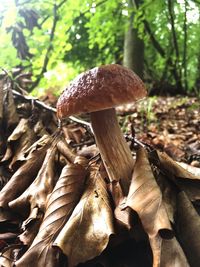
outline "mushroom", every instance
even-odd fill
[[[111,64],[94,68],[81,74],[74,79],[70,85],[62,94],[58,100],[57,105],[57,115],[60,120],[68,116],[89,112],[91,115],[91,122],[96,142],[111,182],[118,181],[122,188],[123,193],[127,195],[132,174],[134,162],[131,152],[121,131],[118,122],[116,114],[115,107],[123,104],[133,102],[146,96],[146,91],[143,83],[139,77],[131,70],[122,66],[115,64]]]

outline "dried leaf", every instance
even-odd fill
[[[194,175],[200,177],[200,168],[192,166],[183,162],[176,162],[176,163],[189,172]]]
[[[10,81],[9,83],[8,81],[6,88],[6,95],[4,103],[5,110],[5,114],[4,114],[6,118],[8,126],[14,125],[18,123],[19,119],[18,112],[17,114],[16,107],[14,101],[11,85]]]
[[[54,161],[57,148],[55,143],[52,143],[51,147],[47,149],[46,155],[41,167],[41,168],[36,178],[23,194],[16,199],[10,202],[9,203],[9,207],[15,210],[15,209],[20,211],[23,212],[23,210],[26,206],[30,204],[31,210],[32,210],[37,207],[39,211],[44,212],[46,205],[46,201],[48,196],[52,191],[54,187],[57,180],[56,175],[54,171]]]
[[[0,80],[0,156],[2,156],[3,151],[2,147],[4,139],[3,141],[3,128],[2,130],[3,126],[3,96],[4,98],[3,89],[3,80]]]
[[[181,191],[177,196],[177,212],[176,217],[175,226],[177,230],[178,239],[179,239],[183,249],[191,266],[197,266],[200,261],[200,252],[199,254],[200,248],[200,218],[193,206],[192,204],[185,193],[185,192]]]
[[[171,239],[164,239],[162,238],[158,235],[155,236],[150,238],[150,243],[152,248],[154,261],[153,263],[153,267],[164,267],[168,266],[173,267],[189,267],[189,265],[184,253],[180,245],[177,241],[175,237]]]
[[[35,178],[41,166],[45,156],[46,152],[46,151],[52,140],[52,138],[50,137],[46,137],[46,141],[43,140],[43,144],[42,146],[35,149],[30,149],[30,153],[27,157],[27,161],[17,170],[6,185],[5,185],[0,193],[0,207],[8,208],[8,202],[12,201],[13,200],[21,194],[32,182]]]
[[[169,218],[170,222],[174,223],[174,218],[176,211],[176,204],[177,190],[177,186],[174,185],[166,175],[165,177],[162,173],[158,172],[160,173],[155,173],[157,182],[158,183],[162,193],[162,197],[165,208]]]
[[[8,240],[13,239],[17,237],[17,233],[9,232],[1,233],[0,231],[0,240],[4,239],[2,240]]]
[[[69,162],[72,163],[74,162],[76,156],[74,152],[72,151],[63,137],[62,137],[57,144],[58,149],[61,154],[66,157]]]
[[[85,191],[80,201],[74,210],[70,218],[63,228],[54,242],[54,246],[58,246],[64,253],[68,258],[68,263],[69,267],[75,266],[79,263],[84,262],[93,258],[101,254],[103,250],[107,247],[109,241],[110,235],[114,234],[113,223],[113,213],[110,207],[109,197],[107,192],[105,183],[99,174],[98,169],[94,168],[91,172]]]
[[[8,182],[12,175],[11,172],[10,172],[6,169],[4,165],[0,165],[0,190],[4,187],[7,182]]]
[[[12,267],[13,265],[13,261],[12,256],[13,250],[12,249],[5,251],[6,252],[0,254],[0,266],[3,267]]]
[[[50,263],[50,258],[52,254],[55,250],[55,248],[52,248],[52,244],[66,221],[68,220],[71,214],[81,195],[83,189],[83,185],[85,180],[86,172],[85,168],[78,164],[69,164],[68,166],[64,167],[61,174],[51,195],[47,204],[47,208],[43,222],[40,228],[39,232],[30,248],[20,260],[15,264],[20,267],[27,266],[40,266],[58,266]]]
[[[30,127],[29,121],[28,119],[24,119],[22,118],[12,133],[9,137],[7,141],[7,150],[2,160],[2,162],[9,160],[12,156],[12,160],[10,164],[9,163],[9,168],[12,169],[14,164],[18,161],[24,161],[25,159],[24,154],[27,149],[36,141],[36,136],[34,132]]]
[[[3,89],[3,79],[1,79],[0,82],[0,122],[3,118],[3,100],[4,96]]]
[[[161,163],[160,169],[162,167],[165,173],[165,169],[167,178],[173,180],[174,183],[182,190],[186,192],[190,200],[193,201],[200,200],[200,176],[196,175],[195,174],[190,172],[186,169],[182,167],[170,158],[167,154],[158,152],[159,159]]]
[[[111,193],[115,208],[114,210],[114,214],[116,221],[116,223],[120,226],[125,227],[128,229],[132,228],[131,227],[130,221],[131,216],[131,212],[129,208],[128,207],[125,209],[123,208],[125,204],[126,200],[123,193],[122,188],[119,181],[113,181],[108,184],[108,188],[110,192]]]
[[[55,139],[51,147],[47,151],[43,164],[36,178],[33,182],[21,196],[14,200],[9,203],[9,207],[13,210],[17,211],[23,215],[27,209],[27,207],[30,207],[29,217],[23,222],[22,227],[23,229],[27,230],[25,234],[22,239],[23,239],[25,244],[30,245],[32,241],[39,229],[40,224],[41,224],[46,207],[47,200],[53,189],[57,180],[57,176],[55,172],[55,156],[57,149],[56,145],[57,141]]]
[[[86,132],[85,128],[83,128],[83,127],[79,125],[78,126],[76,125],[70,124],[68,125],[66,126],[68,127],[63,127],[63,131],[66,139],[68,141],[72,141],[78,144],[81,140]]]
[[[199,175],[195,175],[182,167],[178,164],[171,158],[165,153],[158,152],[159,159],[161,163],[162,167],[170,172],[175,176],[181,178],[194,179],[200,179],[200,177]]]
[[[23,232],[18,236],[19,240],[26,246],[30,246],[32,243],[37,234],[43,218],[44,216],[44,214],[39,212],[39,210],[37,207],[33,209],[29,215],[29,218],[23,223],[22,228]]]
[[[162,198],[162,194],[153,174],[148,160],[146,151],[141,148],[137,153],[136,161],[135,165],[132,179],[127,199],[126,205],[131,208],[137,212],[140,218],[144,228],[150,238],[155,237],[158,233],[164,237],[166,233],[172,238],[172,231],[170,223]]]
[[[21,248],[21,245],[11,245],[4,249],[0,255],[0,266],[3,267],[13,267],[13,264],[19,256]]]
[[[88,158],[91,158],[99,154],[99,150],[97,146],[95,145],[97,144],[93,144],[93,145],[83,147],[83,148],[80,149],[82,150],[77,151],[78,154],[84,156]]]
[[[43,135],[48,135],[48,133],[45,128],[41,120],[37,120],[39,121],[34,125],[34,128],[33,128],[36,135],[40,137],[45,136]]]

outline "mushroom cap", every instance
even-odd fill
[[[77,76],[59,98],[57,104],[57,114],[60,119],[64,118],[68,116],[78,114],[97,111],[106,109],[118,106],[124,104],[128,103],[133,102],[146,96],[146,90],[143,82],[134,72],[127,68],[120,65],[114,64],[106,65],[96,67]]]

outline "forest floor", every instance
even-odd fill
[[[175,97],[150,97],[135,104],[129,104],[118,108],[117,110],[120,117],[120,121],[122,128],[126,133],[131,134],[131,128],[134,128],[135,136],[137,139],[153,146],[158,149],[163,150],[176,161],[184,161],[193,165],[193,166],[200,167],[199,157],[200,159],[200,103],[199,99],[192,97],[187,97],[177,96]]]
[[[200,167],[200,101],[198,97],[178,96],[167,96],[163,97],[159,96],[152,96],[138,102],[117,107],[117,113],[119,117],[120,125],[125,135],[129,136],[133,136],[142,142],[150,145],[159,150],[164,151],[175,160],[185,162],[196,167]],[[56,104],[56,99],[50,94],[46,96],[47,103],[54,105]],[[86,119],[89,123],[89,117],[83,115],[83,119]],[[70,125],[74,128],[77,126]],[[86,138],[88,143],[91,142]]]
[[[8,90],[7,105],[2,100],[2,117],[10,127],[4,128],[0,127],[1,156],[0,167],[0,220],[0,266],[18,266],[22,267],[31,266],[46,266],[47,258],[50,259],[48,266],[66,266],[66,255],[73,264],[69,265],[75,267],[78,263],[87,262],[78,266],[86,267],[103,266],[109,267],[134,266],[152,266],[152,254],[154,262],[159,261],[169,262],[173,255],[177,255],[179,266],[187,266],[186,259],[190,262],[200,262],[199,248],[194,247],[199,244],[200,180],[199,168],[191,168],[195,174],[182,168],[163,153],[156,150],[164,151],[175,160],[191,164],[196,167],[200,167],[200,107],[198,98],[184,97],[149,97],[134,104],[129,104],[117,108],[120,125],[136,159],[133,175],[142,179],[132,179],[127,198],[123,197],[120,183],[111,183],[99,157],[91,129],[85,121],[90,122],[89,116],[85,115],[81,116],[82,121],[78,123],[73,119],[63,120],[62,128],[55,134],[58,127],[55,111],[15,93],[13,98]],[[44,99],[40,99],[47,105],[55,107],[57,99],[48,92]],[[113,230],[107,225],[112,225],[115,229],[115,238],[113,243],[109,241]],[[168,234],[174,232],[172,237],[157,235],[168,228]],[[58,236],[61,240],[68,240],[64,247],[56,242]],[[130,208],[137,212],[139,218],[130,213]],[[121,206],[122,200],[128,203],[124,210]],[[100,221],[97,232],[94,221]],[[186,258],[177,240],[179,240],[186,254]],[[52,250],[55,245],[63,249]],[[70,240],[66,239],[65,233],[69,233]],[[76,213],[77,208],[81,207],[81,212]],[[155,244],[162,241],[162,247]],[[79,253],[85,247],[83,255]],[[152,230],[156,229],[152,238]],[[68,246],[73,253],[67,251]],[[190,224],[191,220],[197,224]],[[158,260],[155,255],[160,255]],[[194,237],[198,239],[193,242]],[[146,191],[148,185],[148,195]],[[43,231],[47,227],[48,231]]]

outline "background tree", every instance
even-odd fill
[[[123,65],[133,70],[142,78],[143,78],[144,66],[144,44],[143,40],[139,37],[138,30],[136,27],[135,29],[133,24],[134,16],[135,11],[136,13],[136,8],[134,11],[134,7],[138,7],[142,2],[141,0],[135,0],[137,1],[129,0],[128,1],[129,17],[128,26],[125,34],[124,41],[124,50],[123,61]]]
[[[37,93],[47,88],[51,88],[58,93],[75,76],[80,72],[86,69],[103,64],[112,63],[121,63],[132,68],[149,83],[149,87],[154,87],[157,83],[159,90],[174,88],[176,92],[183,93],[188,92],[199,93],[198,85],[199,75],[198,65],[200,36],[199,2],[192,0],[161,1],[141,0],[134,1],[128,0],[69,0],[46,2],[33,0],[26,2],[19,0],[10,5],[2,0],[5,4],[1,6],[0,28],[1,48],[0,67],[7,69],[17,66],[32,73],[33,84],[30,90],[37,89]]]

